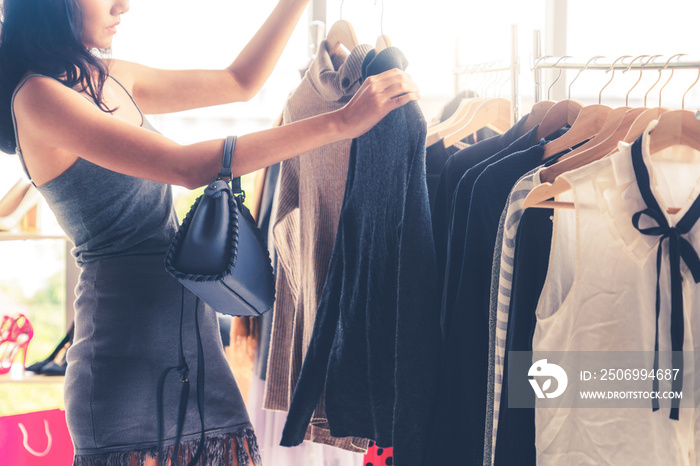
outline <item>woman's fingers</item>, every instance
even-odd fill
[[[369,77],[365,82],[369,81],[369,86],[372,91],[381,94],[390,99],[406,93],[414,93],[418,94],[418,89],[416,85],[408,74],[398,69],[392,69],[378,75]]]
[[[392,98],[393,103],[396,108],[400,107],[406,104],[411,101],[416,101],[420,99],[420,95],[413,93],[406,93],[408,94],[403,94],[399,96]]]
[[[408,103],[420,99],[420,94],[416,85],[408,74],[398,69],[393,69],[367,78],[350,102],[342,109],[345,115],[343,119],[348,126],[349,137],[357,137],[370,129],[391,111]]]

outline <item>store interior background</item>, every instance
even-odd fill
[[[519,107],[524,116],[534,101],[533,56],[533,31],[541,30],[543,55],[569,56],[572,63],[584,63],[593,56],[603,55],[599,62],[611,62],[621,55],[663,54],[662,61],[677,53],[685,53],[683,60],[700,62],[700,42],[697,38],[697,19],[700,15],[700,3],[696,0],[646,0],[628,1],[592,0],[503,0],[499,1],[433,0],[311,0],[306,16],[302,18],[275,71],[257,97],[246,102],[148,118],[165,136],[183,144],[268,128],[279,115],[287,96],[296,86],[315,49],[311,25],[321,21],[329,27],[341,17],[352,24],[360,42],[373,44],[382,32],[408,57],[408,69],[423,94],[420,104],[429,123],[439,115],[441,107],[460,90],[472,89],[484,97],[511,97],[509,73],[455,75],[460,66],[484,64],[509,66],[511,58],[511,25],[518,25]],[[112,57],[164,68],[220,68],[229,64],[274,6],[277,0],[242,1],[238,0],[130,0],[130,12],[124,15],[113,45]],[[0,304],[2,314],[26,313],[36,329],[30,349],[27,364],[45,358],[66,331],[65,246],[62,240],[34,240],[30,241],[0,241]],[[0,416],[62,406],[62,385],[1,383],[0,388]],[[598,102],[600,89],[609,81],[611,72],[589,71],[582,73],[572,88],[571,97],[585,104]],[[663,93],[662,106],[680,109],[683,94],[698,76],[698,70],[677,70]],[[612,107],[624,104],[625,95],[639,77],[639,72],[617,73],[602,95],[602,102]],[[7,191],[22,174],[17,158],[0,152],[0,193]],[[576,72],[553,72],[545,73],[545,89],[556,81],[549,94],[552,101],[567,98],[568,85]],[[642,106],[644,94],[659,77],[657,71],[645,71],[630,98],[630,106]],[[176,187],[177,207],[181,215],[187,211],[195,193]],[[686,109],[700,110],[700,83],[686,95]],[[42,215],[43,232],[61,232],[47,208]],[[648,106],[658,106],[660,85],[650,92]],[[661,72],[664,83],[671,71]]]

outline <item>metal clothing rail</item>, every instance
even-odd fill
[[[455,93],[460,92],[460,76],[466,74],[490,73],[495,72],[510,72],[511,90],[511,125],[519,119],[519,80],[520,66],[518,52],[518,34],[517,25],[511,25],[511,51],[510,64],[498,63],[487,63],[463,65],[459,64],[459,49],[456,50],[455,63]]]
[[[660,55],[643,55],[635,57],[628,55],[615,58],[613,62],[597,61],[606,57],[601,56],[593,57],[585,63],[577,61],[572,57],[541,56],[541,31],[534,31],[534,38],[533,57],[534,63],[531,69],[534,74],[535,96],[535,102],[541,101],[543,93],[542,70],[549,69],[586,71],[591,70],[607,71],[618,70],[661,71],[667,69],[673,70],[678,69],[695,69],[700,70],[700,60],[687,59],[686,54],[678,54],[667,57]],[[630,63],[623,63],[624,59],[632,59]]]

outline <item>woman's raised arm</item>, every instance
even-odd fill
[[[225,70],[164,70],[112,59],[109,71],[119,78],[131,91],[139,105],[146,114],[161,114],[240,101],[247,101],[257,94],[272,72],[309,0],[280,0],[268,18],[231,64]],[[227,48],[223,46],[220,51],[215,49],[217,53],[227,53]],[[204,47],[213,48],[208,44],[200,44]]]
[[[116,172],[160,182],[193,188],[201,186],[213,180],[220,169],[224,139],[212,140],[189,145],[180,145],[163,136],[119,119],[100,110],[81,95],[50,78],[33,77],[18,91],[14,106],[18,119],[19,142],[29,170],[38,185],[50,180],[52,158],[70,160],[79,157]],[[371,128],[392,110],[419,98],[418,90],[409,75],[399,69],[393,69],[367,79],[348,104],[336,111],[261,131],[239,136],[233,156],[233,175],[239,176],[273,164],[332,142],[359,136]]]

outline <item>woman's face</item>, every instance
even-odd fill
[[[82,35],[83,44],[88,48],[95,48],[102,49],[111,47],[113,36],[118,32],[116,28],[120,21],[120,15],[129,11],[129,0],[78,0],[82,11],[83,22]]]

